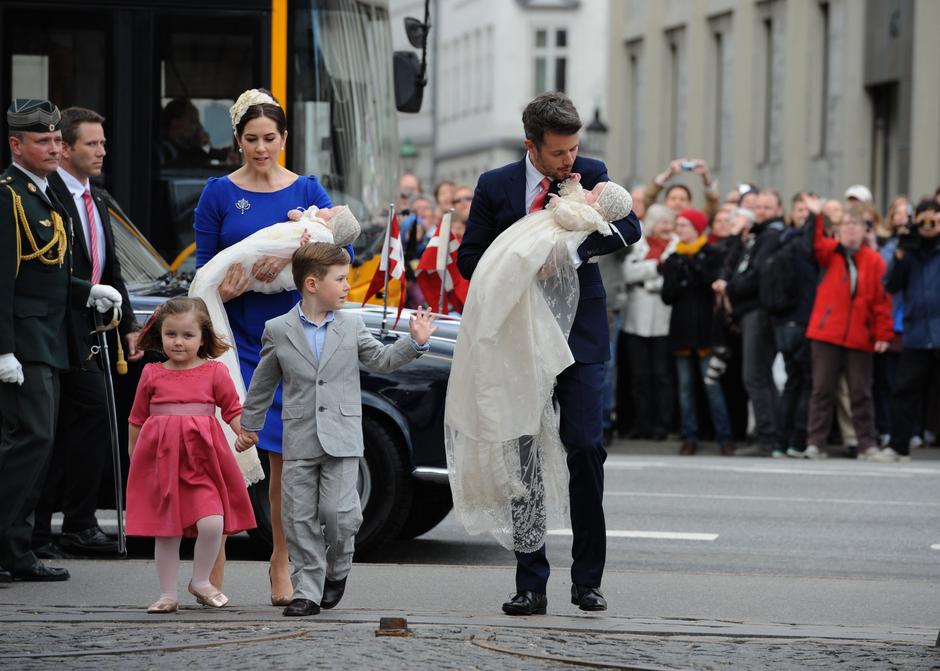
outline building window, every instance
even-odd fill
[[[564,92],[566,88],[567,62],[567,50],[568,42],[566,29],[551,29],[542,28],[535,30],[534,39],[534,87],[536,95],[552,90]]]

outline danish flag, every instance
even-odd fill
[[[462,312],[470,283],[461,275],[457,265],[457,254],[459,242],[450,229],[451,213],[447,213],[443,218],[433,235],[419,261],[416,273],[416,279],[429,306],[432,311],[447,314],[449,306],[458,312]],[[443,305],[439,305],[443,279],[445,292]],[[449,241],[446,245],[442,244],[442,239]]]
[[[363,306],[382,288],[387,296],[386,269],[388,269],[387,280],[395,279],[401,283],[401,293],[395,325],[397,325],[405,302],[406,290],[406,281],[404,271],[403,246],[401,240],[399,223],[396,215],[392,215],[386,234],[382,249],[382,254],[379,266],[372,278],[363,302]]]

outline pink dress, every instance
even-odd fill
[[[141,428],[131,462],[127,490],[126,527],[128,536],[196,536],[195,522],[211,514],[224,517],[224,534],[233,534],[256,526],[252,508],[241,472],[215,416],[216,406],[221,407],[223,419],[228,422],[243,412],[235,388],[224,365],[216,361],[209,361],[195,368],[183,370],[169,369],[160,364],[148,364],[143,368],[129,422]]]

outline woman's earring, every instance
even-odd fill
[[[243,153],[243,151],[242,147],[239,146],[238,151],[239,153]]]

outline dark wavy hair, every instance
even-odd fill
[[[573,103],[564,93],[556,92],[549,92],[541,95],[532,100],[523,111],[522,120],[526,138],[532,141],[537,147],[541,147],[544,139],[544,135],[546,131],[565,136],[573,135],[579,132],[582,126],[581,120]]]
[[[202,342],[197,354],[201,358],[216,358],[232,347],[214,332],[206,303],[200,298],[177,297],[171,299],[156,309],[142,330],[138,343],[138,347],[144,350],[155,351],[165,355],[162,340],[162,325],[165,317],[194,313],[202,333]]]
[[[264,117],[269,118],[275,122],[279,134],[283,136],[287,128],[286,114],[280,104],[270,91],[261,87],[258,90],[268,95],[279,104],[263,103],[249,106],[234,129],[236,137],[240,139],[243,135],[246,124],[250,121],[257,118]]]

